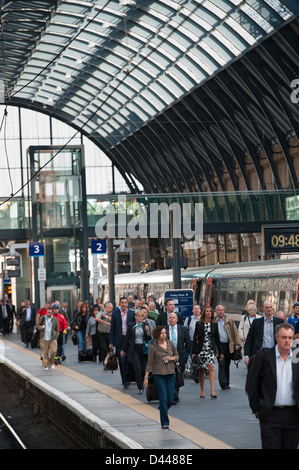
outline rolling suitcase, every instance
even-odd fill
[[[79,351],[78,356],[78,360],[79,362],[86,361],[94,361],[94,358],[93,353],[91,349],[87,349],[87,351]]]
[[[155,401],[159,400],[158,393],[156,387],[154,383],[153,376],[151,375],[149,375],[148,381],[148,385],[146,389],[146,397],[148,402]]]

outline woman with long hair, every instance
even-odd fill
[[[215,359],[218,353],[220,356],[220,361],[223,357],[218,330],[218,326],[214,317],[214,312],[211,306],[207,305],[203,309],[199,320],[196,324],[193,340],[192,356],[195,366],[199,371],[200,395],[201,399],[205,397],[204,386],[204,380],[205,370],[208,369],[210,386],[211,388],[211,398],[216,399],[217,397],[214,390],[215,382],[215,370],[214,372]]]
[[[154,382],[158,393],[160,413],[160,420],[162,429],[169,429],[169,423],[168,410],[173,403],[174,398],[176,374],[175,373],[175,367],[176,363],[179,359],[179,356],[173,342],[167,339],[167,331],[165,326],[159,325],[153,329],[153,338],[156,340],[149,346],[148,358],[144,380],[144,386],[148,388],[148,378],[150,373],[152,373]]]
[[[87,325],[89,314],[88,305],[85,304],[85,303],[80,306],[80,311],[74,316],[72,324],[72,328],[75,332],[77,337],[78,343],[78,357],[79,361],[81,360],[83,353],[87,351],[86,335]]]

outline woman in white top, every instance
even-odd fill
[[[238,330],[241,341],[242,346],[244,346],[250,327],[254,319],[259,318],[262,316],[257,313],[257,308],[254,304],[250,304],[247,308],[247,314],[242,315],[239,325]]]

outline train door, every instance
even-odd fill
[[[202,281],[198,279],[194,279],[193,278],[192,287],[194,294],[194,300],[196,304],[200,305],[200,297],[201,287]]]
[[[208,278],[207,281],[207,285],[206,296],[205,303],[206,305],[210,305],[211,304],[212,292],[212,285],[213,281],[212,278]]]

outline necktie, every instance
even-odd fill
[[[174,344],[177,349],[177,343],[176,334],[174,326],[172,326],[171,329],[171,337]]]

